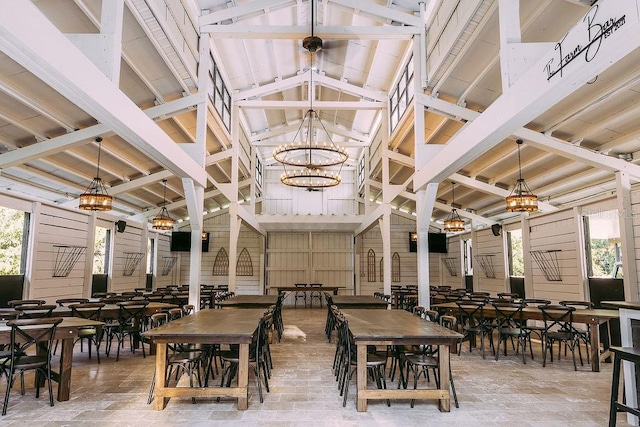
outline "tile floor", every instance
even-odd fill
[[[355,378],[352,383],[347,407],[343,408],[331,367],[335,347],[324,336],[325,309],[284,308],[283,314],[286,330],[283,340],[272,345],[274,366],[269,393],[265,393],[265,403],[259,404],[254,377],[250,376],[251,392],[248,411],[238,411],[232,401],[202,401],[192,404],[190,399],[172,400],[164,411],[154,411],[146,400],[154,365],[153,358],[143,359],[139,351],[134,355],[125,348],[118,363],[114,357],[103,358],[100,366],[76,347],[72,380],[72,396],[69,402],[56,402],[53,408],[49,407],[47,393],[35,400],[33,389],[28,386],[26,395],[21,397],[18,388],[12,391],[7,415],[0,419],[0,426],[116,426],[232,425],[315,426],[373,425],[396,426],[426,425],[431,426],[602,426],[607,424],[612,364],[603,364],[603,372],[593,374],[587,364],[574,373],[570,358],[542,367],[539,347],[535,348],[536,359],[524,365],[519,357],[510,355],[497,361],[490,357],[483,361],[477,349],[471,354],[465,344],[461,356],[452,356],[453,374],[460,404],[459,410],[452,405],[451,413],[439,413],[436,401],[417,402],[411,409],[408,401],[393,401],[390,408],[383,402],[370,402],[367,413],[358,413],[355,408]],[[626,425],[624,414],[618,414],[618,426]],[[6,382],[3,378],[0,385],[0,393],[4,393]]]

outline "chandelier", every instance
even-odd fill
[[[452,210],[444,221],[444,232],[459,232],[465,230],[465,224],[457,212],[456,208],[453,207],[455,200],[455,195],[454,188],[455,184],[456,183],[452,182]]]
[[[164,185],[163,204],[157,216],[152,219],[152,228],[159,230],[173,230],[174,220],[170,216],[166,207],[166,185],[167,179],[163,180]]]
[[[281,177],[281,182],[287,186],[307,188],[308,189],[333,187],[341,182],[340,172],[328,171],[322,168],[340,165],[340,169],[348,159],[348,155],[345,149],[334,144],[329,133],[320,119],[318,114],[313,108],[314,93],[313,88],[313,67],[310,67],[309,97],[310,101],[310,107],[305,114],[299,128],[294,136],[292,143],[279,146],[275,149],[273,155],[274,159],[283,165],[284,171]],[[314,16],[315,2],[311,6],[311,36],[306,37],[303,41],[303,47],[309,51],[311,55],[322,48],[322,39],[314,35]],[[324,141],[320,142],[319,134],[324,135]],[[287,165],[297,169],[287,170]],[[310,61],[313,65],[313,55]]]
[[[79,209],[83,210],[100,211],[110,211],[112,208],[112,196],[109,196],[103,182],[99,176],[100,174],[100,161],[102,137],[97,137],[95,140],[98,144],[97,172],[91,183],[87,188],[84,193],[80,195],[79,202]]]
[[[518,150],[518,161],[519,177],[514,188],[511,193],[506,199],[506,212],[534,212],[538,211],[538,199],[537,195],[533,194],[522,177],[520,151],[520,147],[523,142],[522,138],[516,141]]]

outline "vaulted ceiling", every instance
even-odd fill
[[[359,0],[276,0],[125,0],[121,20],[108,15],[119,10],[98,0],[14,0],[5,2],[0,23],[0,189],[72,206],[96,174],[97,136],[103,136],[100,173],[114,199],[114,214],[141,220],[153,216],[163,203],[163,179],[167,179],[168,208],[174,218],[188,217],[183,178],[191,178],[205,186],[205,212],[227,207],[229,200],[218,184],[230,183],[234,175],[229,149],[235,141],[212,107],[207,118],[205,172],[199,174],[186,153],[197,139],[198,61],[198,34],[206,34],[213,58],[238,111],[239,128],[269,168],[274,147],[293,138],[311,98],[333,140],[348,148],[352,168],[388,119],[385,105],[411,55],[416,59],[414,41],[424,43],[426,54],[425,73],[413,76],[424,85],[387,141],[390,154],[389,184],[407,186],[392,201],[393,207],[410,214],[416,210],[413,182],[439,182],[433,220],[445,218],[452,202],[452,181],[455,185],[455,205],[465,217],[501,222],[514,216],[505,212],[504,199],[519,177],[515,139],[522,139],[522,174],[547,211],[615,194],[617,170],[639,180],[640,130],[638,49],[630,48],[592,77],[559,87],[560,99],[546,103],[535,94],[543,88],[517,86],[530,69],[506,72],[505,37],[501,38],[500,1],[482,0],[457,1]],[[594,7],[612,3],[572,0],[528,0],[519,2],[520,49],[530,49],[529,57],[536,58],[549,51]],[[424,134],[424,144],[445,147],[422,174],[415,173],[415,136]],[[376,161],[370,167],[368,203],[382,200],[383,167]],[[241,162],[238,168],[238,200],[250,199],[252,169]],[[99,63],[120,32],[122,50],[116,67],[109,69]],[[303,48],[302,39],[312,31],[312,8],[314,4],[313,31],[324,40],[323,49],[313,55]],[[491,115],[495,141],[481,135],[481,123]],[[639,17],[628,14],[624,25],[634,26]],[[473,132],[479,140],[459,141],[460,136]],[[415,133],[416,111],[425,129]],[[616,49],[603,43],[603,52]],[[414,110],[414,102],[425,107]]]

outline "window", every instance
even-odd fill
[[[519,230],[507,231],[509,267],[509,276],[524,277],[524,260],[523,253],[522,230],[518,229]]]
[[[149,240],[148,238],[147,251],[147,260],[146,273],[149,274],[153,274],[154,272],[154,265],[153,261],[155,257],[155,254],[154,239],[150,238]]]
[[[262,163],[259,157],[256,156],[255,161],[255,181],[258,188],[262,189],[263,181],[263,168]]]
[[[472,240],[468,239],[463,241],[464,257],[464,271],[466,276],[473,276],[473,261]]]
[[[0,228],[0,275],[16,275],[25,273],[29,223],[29,213],[22,211],[0,207],[0,220],[4,226]]]
[[[230,131],[231,125],[231,97],[229,91],[222,78],[222,76],[212,56],[210,54],[211,65],[210,63],[209,77],[212,82],[212,86],[209,91],[209,95],[214,107],[227,130]]]
[[[93,264],[93,274],[108,274],[109,254],[109,247],[108,243],[110,240],[110,230],[102,227],[96,227],[95,234]]]
[[[591,214],[584,215],[585,241],[587,273],[589,277],[612,277],[621,276],[622,269],[620,239],[620,232],[618,214],[617,210],[612,210],[608,211],[602,211]]]
[[[363,186],[365,182],[365,156],[363,155],[360,159],[358,163],[357,176],[357,181],[358,189],[360,190]]]
[[[390,130],[393,131],[400,121],[408,106],[413,98],[414,92],[414,76],[413,57],[411,57],[408,62],[394,89],[391,94],[389,102],[390,120]]]

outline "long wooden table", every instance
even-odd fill
[[[217,303],[223,308],[232,308],[230,307],[239,308],[267,308],[277,303],[278,295],[239,295]]]
[[[65,317],[63,320],[56,328],[54,339],[62,341],[60,357],[60,365],[59,372],[52,372],[52,377],[58,384],[57,401],[68,401],[70,396],[73,350],[75,340],[78,336],[78,331],[83,327],[101,327],[104,323],[96,321],[72,317]],[[11,327],[7,326],[5,322],[0,322],[0,344],[7,345],[11,344]]]
[[[152,339],[156,346],[156,359],[154,403],[154,410],[164,410],[170,397],[232,397],[238,399],[238,409],[247,409],[248,405],[249,346],[259,321],[264,313],[264,309],[220,310],[206,309],[145,332],[143,336]],[[167,387],[166,373],[167,365],[167,344],[176,342],[185,343],[227,344],[239,344],[239,350],[238,383],[237,387]]]
[[[388,304],[385,300],[368,295],[337,295],[332,297],[332,302],[340,309],[354,309],[358,308],[363,309],[387,309]]]
[[[151,315],[158,312],[166,311],[172,308],[178,308],[179,306],[175,304],[158,302],[150,302],[145,309],[145,315]],[[118,318],[119,308],[118,304],[106,304],[101,311],[101,316],[103,319]],[[13,308],[0,308],[0,319],[5,320],[12,319],[17,317],[18,311]],[[62,306],[60,307],[56,307],[51,314],[56,317],[68,317],[72,316],[72,310],[67,306]]]
[[[600,355],[600,330],[599,325],[606,323],[611,319],[619,318],[618,310],[604,309],[578,309],[573,312],[573,322],[591,325],[590,330],[591,367],[593,372],[599,372],[601,359],[608,358],[610,355],[608,351]],[[526,306],[523,310],[523,317],[527,320],[543,320],[541,310],[536,306]],[[449,302],[433,305],[432,308],[439,310],[446,310],[455,315],[459,309],[455,302]],[[495,308],[490,304],[486,304],[482,310],[485,317],[495,317]]]
[[[332,292],[333,295],[338,295],[338,290],[347,288],[343,286],[324,286],[319,287],[313,287],[309,286],[303,287],[287,286],[283,286],[271,287],[268,289],[276,289],[278,293],[283,292],[287,293],[287,297],[291,292],[316,292],[321,291],[319,292],[325,291]]]
[[[435,323],[427,321],[404,310],[370,309],[366,310],[356,309],[341,310],[347,319],[350,331],[357,346],[357,410],[362,412],[367,410],[367,400],[372,399],[437,399],[439,403],[440,412],[450,412],[450,381],[449,364],[450,346],[454,346],[463,336],[458,333],[443,327]],[[367,345],[438,345],[440,385],[440,389],[367,389]]]

